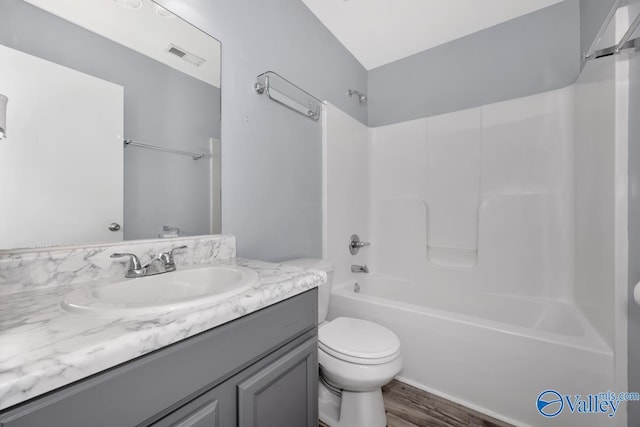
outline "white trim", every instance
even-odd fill
[[[615,260],[614,271],[615,275],[614,292],[614,383],[617,390],[626,391],[628,387],[627,366],[628,360],[628,314],[627,309],[629,290],[628,261],[628,162],[629,97],[629,59],[627,54],[622,54],[615,58],[615,176],[615,201],[614,246]],[[618,12],[615,19],[616,39],[619,39],[628,27],[630,22],[628,7],[622,7]],[[615,418],[619,426],[627,426],[627,406],[624,404],[622,413]]]
[[[327,192],[328,186],[328,137],[327,133],[328,127],[328,107],[329,103],[325,100],[321,106],[322,126],[322,258],[328,258],[328,219],[327,210],[328,196]]]

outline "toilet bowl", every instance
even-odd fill
[[[319,398],[319,417],[322,422],[332,427],[384,427],[387,423],[381,387],[393,379],[402,370],[402,360],[399,339],[392,331],[375,323],[359,319],[342,317],[326,322],[328,311],[332,281],[333,265],[325,260],[315,259],[298,259],[285,262],[286,264],[309,269],[325,270],[328,277],[327,282],[319,287],[318,334],[318,359],[320,371]]]

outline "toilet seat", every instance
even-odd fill
[[[365,365],[378,365],[388,363],[399,357],[400,353],[400,342],[397,336],[390,330],[375,323],[359,319],[341,317],[320,326],[318,334],[318,344],[320,349],[330,355],[342,361]]]

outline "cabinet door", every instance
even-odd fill
[[[219,427],[219,414],[222,403],[217,389],[214,389],[188,403],[179,409],[170,414],[153,425],[152,427]]]
[[[191,413],[187,414],[175,423],[171,424],[172,427],[218,427],[218,401],[211,401]]]
[[[305,426],[310,427],[318,425],[317,407],[317,339],[312,338],[251,376],[237,386],[238,394],[238,411],[239,427],[298,427]]]

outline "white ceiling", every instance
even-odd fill
[[[561,0],[314,0],[302,0],[320,20],[360,62],[365,68],[369,70],[478,31],[562,1]]]
[[[142,0],[142,6],[138,9],[126,9],[112,0],[26,0],[27,2],[100,35],[130,48],[191,76],[220,88],[220,43],[213,38],[179,18],[172,15],[164,17],[156,13],[156,5],[150,0]],[[206,60],[201,66],[195,66],[167,52],[168,44],[173,44]]]

